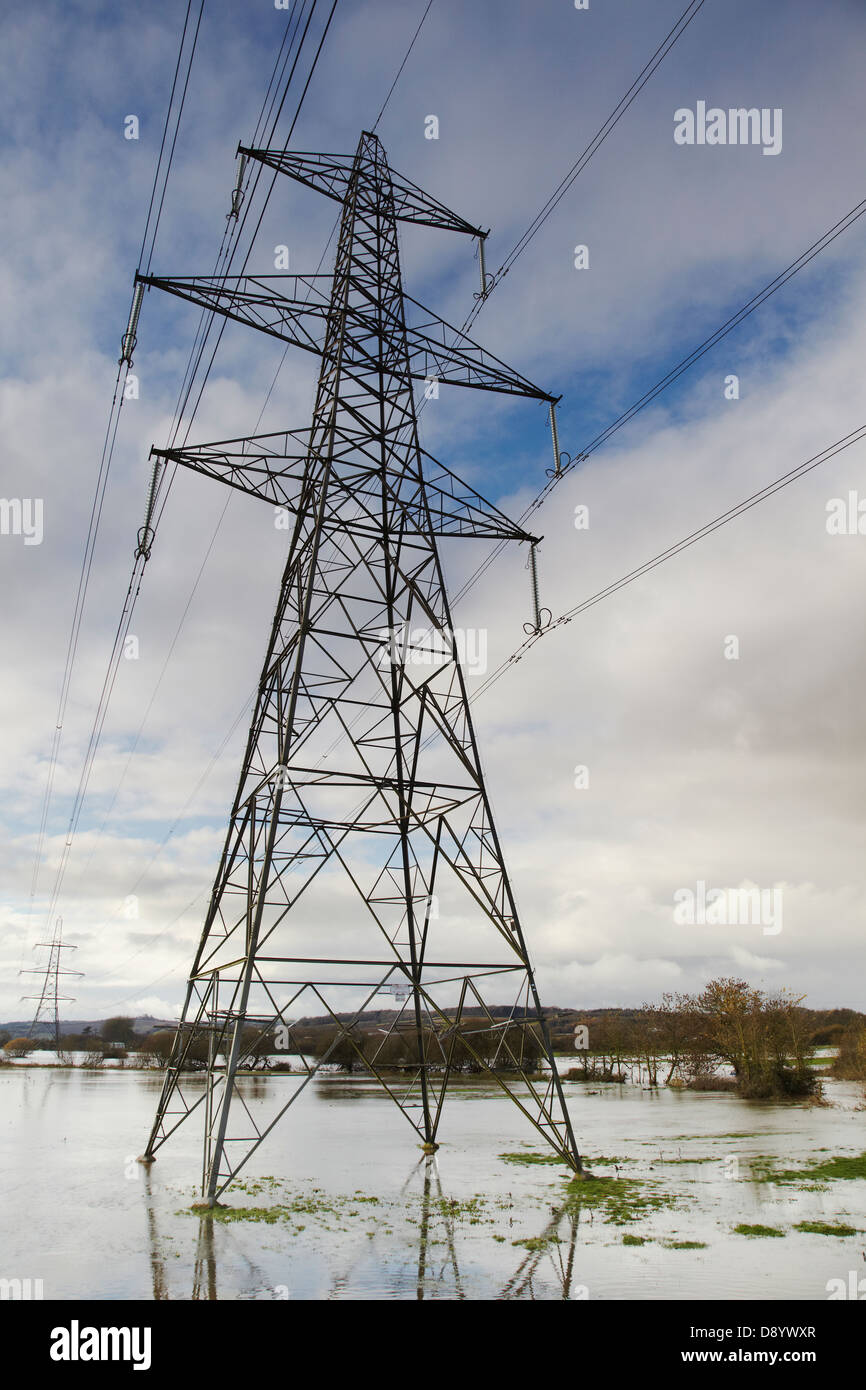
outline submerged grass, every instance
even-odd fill
[[[507,1152],[499,1155],[500,1160],[513,1164],[526,1165],[547,1165],[551,1164],[566,1167],[566,1163],[559,1155],[552,1153],[547,1154],[534,1152]]]
[[[235,1182],[229,1193],[240,1205],[221,1205],[212,1209],[192,1208],[191,1213],[223,1223],[256,1223],[287,1227],[295,1234],[305,1230],[340,1232],[355,1229],[372,1237],[373,1229],[390,1236],[395,1225],[406,1221],[416,1227],[420,1213],[404,1203],[356,1189],[353,1193],[334,1194],[308,1184],[299,1189],[268,1175]],[[635,1161],[611,1156],[600,1156],[588,1161],[594,1171],[581,1177],[561,1177],[552,1185],[564,1193],[553,1207],[553,1194],[544,1200],[555,1215],[588,1216],[615,1227],[633,1226],[657,1213],[670,1212],[695,1198],[657,1178],[599,1172],[594,1170]],[[816,1151],[813,1160],[796,1169],[777,1169],[769,1155],[751,1159],[753,1176],[759,1181],[798,1185],[801,1190],[834,1181],[866,1178],[866,1154],[843,1155]],[[459,1200],[436,1197],[430,1204],[430,1215],[469,1227],[497,1227],[504,1213],[514,1211],[515,1201],[510,1194],[478,1193]],[[621,1237],[623,1246],[638,1247],[654,1241],[671,1250],[706,1250],[707,1241],[668,1238],[628,1230]],[[559,1155],[527,1149],[499,1154],[501,1161],[521,1166],[565,1166]],[[864,1233],[842,1220],[836,1222],[802,1221],[792,1228],[800,1232],[844,1238]],[[560,1244],[556,1220],[544,1234],[517,1236],[510,1243],[533,1252]],[[747,1238],[783,1238],[789,1231],[767,1225],[740,1223],[732,1231]],[[702,1155],[653,1160],[663,1166],[715,1163],[719,1155]],[[509,1237],[498,1232],[493,1238],[502,1244]]]
[[[665,1142],[675,1142],[691,1140],[697,1140],[704,1142],[715,1139],[724,1139],[755,1138],[759,1137],[759,1131],[737,1131],[724,1133],[713,1133],[707,1132],[695,1134],[684,1134],[668,1136]],[[653,1146],[658,1142],[654,1140],[643,1141]]]
[[[753,1175],[757,1181],[778,1183],[784,1185],[812,1183],[823,1183],[828,1181],[866,1179],[866,1152],[858,1155],[835,1155],[819,1162],[805,1165],[798,1169],[776,1169],[772,1158],[760,1157],[752,1160]]]
[[[817,1221],[803,1221],[795,1225],[794,1229],[806,1233],[811,1233],[836,1237],[845,1237],[862,1234],[859,1229],[842,1223],[834,1224]]]
[[[721,1161],[720,1155],[710,1155],[708,1156],[686,1157],[669,1158],[659,1157],[655,1161],[665,1166],[687,1164],[694,1164],[717,1163]]]
[[[376,1219],[377,1213],[361,1209],[383,1205],[381,1198],[357,1190],[353,1194],[326,1195],[324,1189],[314,1187],[308,1191],[285,1195],[285,1185],[271,1176],[235,1181],[228,1194],[234,1196],[242,1194],[247,1198],[270,1194],[281,1198],[267,1206],[254,1204],[234,1205],[223,1202],[209,1209],[196,1204],[180,1214],[190,1214],[200,1217],[206,1216],[225,1224],[238,1222],[293,1225],[296,1232],[305,1230],[309,1220],[316,1220],[323,1229],[348,1229],[328,1223],[362,1217]]]
[[[534,1151],[500,1153],[499,1157],[501,1161],[519,1165],[556,1165],[564,1168],[568,1166],[564,1159],[554,1153],[541,1153]],[[613,1156],[600,1156],[590,1158],[584,1154],[584,1162],[589,1170],[599,1166],[617,1166],[636,1160]]]
[[[357,1190],[350,1194],[327,1194],[319,1187],[292,1192],[287,1184],[270,1177],[239,1180],[232,1185],[228,1195],[255,1198],[265,1193],[276,1199],[266,1206],[250,1202],[240,1205],[221,1203],[210,1209],[197,1203],[177,1214],[205,1217],[224,1223],[236,1222],[292,1225],[296,1232],[306,1230],[308,1223],[320,1231],[343,1232],[374,1222],[374,1229],[367,1229],[366,1234],[371,1237],[377,1229],[386,1235],[393,1234],[393,1224],[399,1219],[417,1227],[423,1215],[423,1204],[420,1198],[417,1210],[402,1201],[392,1200]],[[503,1212],[514,1210],[514,1202],[509,1195],[488,1196],[477,1194],[462,1200],[437,1197],[429,1201],[428,1216],[475,1225],[494,1225]]]
[[[749,1238],[766,1238],[775,1237],[780,1238],[785,1236],[785,1232],[777,1228],[759,1224],[754,1224],[740,1223],[733,1228],[735,1232]]]
[[[622,1225],[635,1221],[653,1212],[676,1207],[678,1199],[675,1194],[658,1190],[658,1184],[652,1179],[642,1180],[606,1177],[588,1177],[569,1180],[567,1186],[568,1206],[577,1211],[584,1209],[598,1210],[608,1224]]]

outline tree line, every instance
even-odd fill
[[[813,1011],[785,990],[762,991],[739,979],[722,977],[709,982],[699,994],[669,993],[637,1009],[573,1010],[545,1010],[545,1018],[554,1051],[571,1055],[577,1065],[559,1068],[569,1080],[624,1081],[636,1068],[647,1085],[689,1086],[696,1089],[733,1089],[746,1098],[811,1096],[819,1085],[813,1061],[817,1047],[833,1041],[839,1049],[830,1071],[839,1078],[866,1082],[866,1017],[851,1010]],[[326,1064],[348,1073],[382,1069],[412,1072],[422,1061],[429,1068],[469,1075],[491,1070],[538,1072],[545,1052],[539,1022],[501,1006],[492,1006],[487,1014],[477,1010],[423,1025],[420,1037],[413,1022],[384,1009],[355,1017],[303,1019],[284,1029],[250,1025],[241,1036],[242,1063],[246,1068],[290,1069],[293,1055],[325,1060]],[[137,1037],[132,1018],[116,1017],[105,1021],[99,1033],[65,1034],[60,1041],[63,1051],[124,1058],[129,1051],[152,1066],[166,1066],[172,1054],[177,1031],[168,1029]],[[211,1040],[205,1030],[185,1036],[185,1065],[194,1070],[206,1068]],[[54,1046],[54,1038],[11,1038],[0,1034],[0,1045],[7,1055]],[[731,1070],[730,1080],[718,1076],[720,1065]]]
[[[689,1085],[696,1089],[733,1089],[744,1098],[801,1097],[815,1094],[819,1080],[813,1062],[820,1034],[809,1011],[787,990],[763,991],[739,979],[724,977],[710,981],[699,994],[665,993],[659,1003],[647,1003],[629,1017],[623,1014],[604,1017],[587,1024],[583,1062],[570,1073],[584,1079],[607,1080],[624,1079],[629,1068],[639,1066],[649,1085]],[[856,1015],[857,1022],[840,1034],[836,1074],[866,1080],[866,1020]],[[718,1074],[719,1066],[727,1066],[732,1074],[729,1085]]]

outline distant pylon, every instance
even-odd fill
[[[59,977],[83,977],[83,972],[62,969],[62,950],[77,950],[77,946],[62,943],[62,917],[57,916],[53,937],[50,942],[37,942],[35,949],[49,948],[49,955],[46,967],[21,970],[20,974],[34,974],[43,978],[41,993],[21,998],[38,1001],[29,1034],[32,1039],[41,1018],[53,1015],[55,1050],[60,1052],[60,1032],[59,1003],[75,1003],[74,997],[59,994]]]
[[[357,1056],[414,1125],[426,1152],[434,1152],[449,1077],[461,1062],[495,1079],[569,1167],[582,1168],[486,790],[438,550],[440,536],[536,541],[420,446],[412,381],[426,381],[431,396],[448,383],[554,403],[550,396],[403,293],[397,236],[398,220],[487,236],[391,170],[377,136],[364,132],[354,157],[241,148],[241,153],[326,194],[343,206],[334,276],[142,277],[140,281],[321,356],[312,428],[153,452],[159,463],[178,463],[274,505],[288,524],[289,550],[230,823],[153,1127],[143,1156],[146,1162],[188,1116],[201,1107],[204,1120],[203,1196],[212,1205],[340,1044]],[[333,1019],[335,1043],[297,1077],[281,1077],[279,1098],[269,1110],[238,1075],[260,1039],[275,1031],[293,1052],[292,1020],[303,1007]],[[396,998],[395,1022],[363,1048],[351,1023],[385,989]],[[182,1077],[191,1045],[208,1040],[208,1084],[188,1090]],[[511,981],[509,1014],[493,1016],[482,992],[488,982]]]

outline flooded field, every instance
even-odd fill
[[[200,1137],[193,1118],[163,1147],[150,1170],[136,1163],[153,1117],[162,1075],[153,1072],[7,1067],[0,1070],[0,1141],[4,1196],[0,1226],[3,1278],[42,1279],[45,1298],[270,1299],[828,1299],[828,1281],[866,1275],[866,1116],[858,1086],[827,1081],[825,1106],[742,1101],[727,1094],[565,1083],[573,1123],[594,1178],[576,1185],[510,1102],[489,1087],[466,1083],[448,1093],[438,1155],[424,1159],[416,1136],[390,1100],[364,1080],[327,1075],[313,1087],[253,1158],[215,1220],[191,1212],[200,1176]],[[290,1077],[263,1075],[242,1082],[250,1093],[293,1085]]]

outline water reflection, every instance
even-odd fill
[[[202,1216],[199,1223],[192,1294],[192,1301],[217,1300],[216,1258],[214,1243],[213,1218],[209,1216]]]
[[[429,1269],[431,1279],[433,1275],[433,1264],[431,1252],[429,1248],[431,1204],[434,1195],[443,1218],[449,1258],[454,1280],[455,1296],[462,1300],[465,1296],[460,1277],[454,1241],[454,1229],[453,1216],[448,1210],[448,1204],[443,1196],[438,1168],[434,1155],[424,1159],[424,1183],[421,1220],[419,1231],[419,1248],[417,1290],[417,1299],[423,1301]],[[441,1271],[438,1278],[441,1282]]]
[[[379,1272],[379,1291],[398,1297],[412,1291],[417,1302],[429,1298],[465,1300],[468,1296],[458,1257],[455,1233],[461,1204],[445,1195],[435,1155],[422,1158],[409,1174],[399,1194],[403,1210],[417,1212],[417,1241],[412,1245],[396,1239],[386,1219],[380,1223],[367,1245],[332,1279],[325,1299],[369,1297],[369,1268],[372,1263]],[[573,1285],[580,1209],[568,1200],[555,1207],[538,1237],[530,1241],[513,1274],[492,1298],[500,1300],[550,1298],[552,1286],[563,1300],[584,1296],[582,1286]],[[213,1217],[203,1213],[199,1218],[190,1300],[194,1301],[218,1301],[218,1260]],[[160,1301],[171,1299],[149,1168],[142,1173],[153,1300]],[[220,1251],[229,1282],[236,1278],[238,1259],[247,1264],[252,1287],[266,1288],[268,1284],[221,1222],[221,1240],[228,1240],[232,1251]]]
[[[593,1134],[595,1154],[611,1154],[609,1175],[634,1178],[664,1202],[642,1210],[638,1232],[648,1249],[623,1247],[623,1231],[573,1191],[580,1222],[550,1169],[498,1163],[497,1154],[514,1147],[512,1103],[468,1089],[455,1095],[451,1119],[456,1147],[437,1154],[438,1168],[407,1147],[388,1100],[369,1094],[359,1115],[359,1091],[337,1078],[344,1099],[310,1090],[306,1126],[289,1143],[271,1150],[263,1202],[287,1204],[287,1219],[272,1223],[210,1221],[188,1213],[199,1154],[197,1135],[131,1182],[124,1156],[139,1151],[158,1083],[152,1073],[90,1072],[0,1067],[0,1098],[8,1122],[0,1128],[0,1161],[7,1201],[0,1205],[0,1239],[7,1264],[27,1268],[35,1250],[51,1297],[170,1299],[580,1299],[587,1284],[594,1298],[821,1298],[847,1249],[839,1239],[797,1229],[800,1222],[849,1223],[863,1184],[780,1186],[764,1180],[769,1161],[782,1171],[827,1156],[862,1152],[860,1092],[854,1083],[827,1082],[828,1107],[742,1102],[724,1093],[642,1092],[635,1087],[580,1094],[583,1129]],[[787,1239],[746,1241],[736,1230],[739,1224],[784,1227]],[[667,1253],[673,1233],[695,1245]]]
[[[554,1287],[559,1287],[559,1297],[564,1300],[586,1296],[585,1286],[573,1287],[575,1255],[580,1217],[580,1210],[573,1201],[564,1201],[553,1213],[542,1234],[527,1253],[512,1277],[506,1284],[498,1296],[499,1300],[526,1298],[533,1301],[536,1297],[536,1285],[540,1269],[549,1278],[548,1263],[552,1270]],[[569,1234],[563,1239],[560,1228],[564,1219]],[[548,1301],[547,1283],[541,1296]]]
[[[414,1193],[418,1215],[417,1259],[413,1248],[403,1245],[404,1255],[397,1249],[387,1222],[380,1223],[372,1237],[368,1248],[359,1253],[348,1268],[340,1272],[333,1280],[328,1297],[332,1299],[352,1297],[354,1291],[366,1284],[361,1267],[373,1259],[386,1268],[391,1291],[395,1294],[412,1286],[418,1301],[428,1296],[462,1299],[466,1297],[458,1263],[454,1235],[454,1209],[443,1193],[437,1161],[433,1154],[422,1158],[410,1172],[399,1193],[399,1203],[408,1210]],[[445,1259],[440,1259],[433,1248],[445,1244]],[[411,1277],[405,1266],[410,1262]]]

